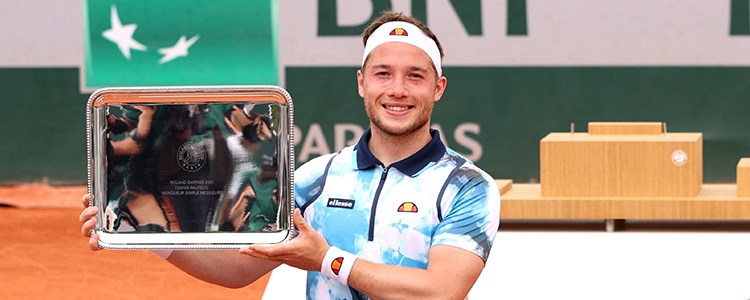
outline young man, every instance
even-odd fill
[[[276,245],[254,245],[238,251],[175,251],[167,256],[168,261],[194,276],[207,281],[227,286],[242,286],[250,283],[282,263],[308,271],[307,294],[309,299],[415,298],[436,299],[460,299],[465,297],[483,269],[499,224],[500,194],[491,177],[442,143],[437,132],[429,128],[433,104],[441,99],[447,84],[441,68],[442,51],[435,35],[416,19],[395,13],[385,13],[364,31],[365,49],[361,68],[357,73],[359,95],[363,98],[370,126],[356,145],[310,161],[295,171],[295,224],[300,234],[292,241]],[[84,236],[94,227],[95,208],[85,210],[81,217]],[[96,249],[96,236],[90,238],[90,248]]]

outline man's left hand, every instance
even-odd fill
[[[299,230],[299,235],[290,241],[273,245],[252,245],[246,248],[240,249],[240,252],[255,258],[279,262],[301,269],[309,271],[320,271],[321,265],[326,253],[330,247],[322,235],[314,230],[304,219],[301,214],[299,209],[295,209],[294,214],[294,225]]]

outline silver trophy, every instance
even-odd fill
[[[90,96],[87,107],[88,190],[94,197],[91,204],[99,208],[95,232],[100,235],[100,247],[116,249],[201,248],[238,248],[244,245],[259,243],[279,243],[291,239],[294,231],[292,217],[294,205],[293,172],[294,168],[293,137],[293,107],[291,97],[284,89],[273,86],[194,86],[186,87],[111,88],[97,90]]]

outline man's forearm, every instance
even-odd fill
[[[373,263],[362,259],[356,259],[348,279],[349,286],[374,299],[464,299],[480,274],[484,264],[480,258],[466,251],[446,246],[439,246],[440,249],[431,250],[428,269],[422,269]]]
[[[240,254],[237,250],[175,250],[166,260],[188,274],[194,277],[207,282],[231,288],[240,288],[252,283],[277,267],[279,263],[275,262],[260,260]]]

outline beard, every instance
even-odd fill
[[[377,111],[383,107],[379,104],[365,101],[365,107],[368,117],[375,128],[384,133],[390,136],[395,137],[407,136],[416,132],[425,126],[429,122],[432,110],[432,105],[428,104],[421,107],[417,112],[417,118],[407,124],[403,124],[399,123],[394,126],[390,126],[378,115]]]

